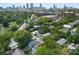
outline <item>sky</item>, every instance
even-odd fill
[[[79,8],[79,3],[55,3],[55,5],[57,5],[58,8],[62,8],[65,4],[68,8],[69,7]],[[26,4],[25,3],[0,3],[0,7],[4,7],[4,8],[8,7],[12,7],[13,5],[14,4],[16,6],[14,7],[21,6],[25,5],[26,7]],[[54,3],[42,3],[42,6],[48,8],[53,7],[53,5]],[[34,3],[33,6],[35,7],[39,7],[39,3]]]

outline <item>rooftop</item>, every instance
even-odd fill
[[[68,45],[68,48],[71,50],[75,50],[76,48],[76,47],[75,43],[70,43],[72,44]]]
[[[56,42],[60,45],[64,45],[67,41],[66,39],[62,38]]]
[[[46,37],[44,36],[48,36],[52,34],[50,33],[46,33],[42,35],[42,36]]]
[[[28,44],[29,49],[30,48],[34,48],[33,47],[40,44],[40,42],[36,40],[32,41]]]
[[[15,49],[13,53],[11,54],[14,55],[25,55],[24,52],[20,49]]]
[[[29,26],[28,25],[26,22],[17,30],[26,30],[24,29]]]
[[[11,40],[9,44],[9,47],[13,49],[15,49],[16,48],[18,43],[14,41],[14,38],[9,39]]]

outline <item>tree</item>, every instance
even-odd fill
[[[79,42],[79,34],[76,34],[68,36],[67,40],[70,42],[77,43]]]
[[[43,38],[44,43],[42,44],[41,45],[41,46],[37,48],[36,54],[43,55],[49,55],[62,54],[62,49],[61,48],[51,36],[48,36]]]
[[[44,33],[49,32],[49,30],[48,26],[42,26],[40,30],[39,29],[40,33]]]
[[[76,50],[69,53],[71,55],[79,55],[79,48],[76,49]]]
[[[42,24],[41,25],[47,22],[50,22],[50,19],[41,17],[37,20],[36,24],[38,25]]]
[[[4,20],[2,23],[4,27],[8,27],[9,25],[9,21],[8,20]]]
[[[6,32],[5,34],[0,37],[0,54],[5,54],[8,50],[9,52],[9,45],[10,39],[13,35],[13,33],[11,32]]]
[[[20,17],[20,19],[19,17],[16,21],[17,24],[21,24],[25,19]]]
[[[14,34],[15,41],[18,42],[19,48],[23,49],[24,48],[26,47],[31,40],[31,33],[25,30],[21,31],[16,31]]]
[[[79,26],[77,26],[77,28],[76,32],[79,33]]]
[[[9,26],[11,30],[12,31],[16,31],[18,29],[19,25],[15,22],[10,22]]]

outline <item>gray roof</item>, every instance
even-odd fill
[[[66,39],[62,38],[56,42],[60,45],[64,45],[67,41]]]
[[[34,39],[40,38],[41,34],[40,35],[39,31],[36,31],[32,32],[32,35]]]
[[[39,31],[33,31],[32,34],[39,34]]]
[[[9,39],[11,40],[9,44],[9,47],[12,48],[16,48],[18,43],[15,41],[14,42],[14,38]]]
[[[73,50],[77,49],[76,48],[76,47],[75,43],[70,43],[72,44],[68,45],[68,49]]]
[[[18,30],[25,30],[25,28],[29,27],[27,26],[29,25],[25,22]]]
[[[48,17],[49,18],[54,17],[58,17],[55,15],[46,15],[42,17]]]
[[[24,52],[20,49],[15,49],[13,53],[11,54],[14,55],[25,55]]]
[[[65,24],[62,26],[70,29],[74,27],[74,26],[79,24],[79,20],[76,20],[72,22],[67,24]]]
[[[0,27],[3,27],[2,23],[1,25],[0,23]]]
[[[36,25],[34,26],[32,27],[34,28],[40,28],[40,25]]]
[[[33,55],[36,51],[36,49],[34,48],[32,48],[32,53]]]
[[[28,44],[29,49],[30,48],[32,48],[40,44],[40,42],[36,40],[32,41]]]
[[[76,26],[75,25],[79,24],[79,20],[75,20],[75,21],[68,24],[69,25],[72,27]]]
[[[36,49],[40,44],[40,42],[36,40],[32,41],[28,44],[28,46],[29,48],[33,50],[31,51],[33,55],[36,51]]]
[[[40,25],[34,25],[36,26],[32,26],[34,27],[31,29],[36,30],[40,29]]]
[[[48,32],[48,33],[43,34],[44,38],[46,36],[48,36],[52,34]]]

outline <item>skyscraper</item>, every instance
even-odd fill
[[[57,10],[57,7],[54,3],[53,8],[53,10]]]
[[[64,6],[64,11],[68,10],[67,9],[67,6],[65,4]]]
[[[13,8],[15,8],[15,5],[13,3]]]
[[[42,4],[40,2],[40,7],[42,7]]]
[[[28,9],[29,7],[28,2],[26,5]]]
[[[53,8],[53,10],[56,16],[57,14],[58,16],[58,10],[56,5],[54,3]]]
[[[31,3],[30,6],[30,8],[33,8],[33,3]]]
[[[25,5],[23,5],[23,8],[25,8]]]

